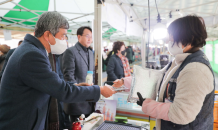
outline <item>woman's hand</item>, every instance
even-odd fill
[[[92,83],[93,84],[84,83],[81,83],[77,84],[74,85],[78,86],[92,86],[94,84]]]
[[[114,84],[111,86],[116,87],[117,87],[117,88],[122,86],[123,84],[124,86],[124,80],[122,79],[118,79],[113,82]]]

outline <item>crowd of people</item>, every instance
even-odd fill
[[[141,55],[141,51],[139,47],[135,47],[135,49],[133,49],[133,46],[126,46],[124,42],[124,44],[126,49],[125,50],[125,55],[123,55],[127,58],[128,58],[129,63],[132,64],[137,60],[135,59],[140,60],[142,60],[138,57],[142,57],[139,55]],[[104,47],[104,50],[105,56],[103,56],[104,61],[103,61],[106,66],[107,66],[108,62],[109,62],[110,56],[114,54],[113,47],[111,51],[106,47]],[[115,43],[114,41],[113,46]]]
[[[1,56],[0,57],[1,76],[0,95],[0,129],[11,130],[54,130],[71,129],[73,122],[83,113],[87,118],[91,113],[95,111],[95,103],[99,100],[100,96],[109,97],[116,93],[112,86],[100,86],[86,83],[87,71],[95,72],[94,52],[90,46],[92,42],[92,29],[86,26],[80,27],[77,31],[78,42],[73,47],[68,47],[67,29],[69,29],[69,23],[59,12],[45,12],[39,18],[35,27],[34,36],[29,34],[25,36],[24,40],[19,42],[18,48],[10,50],[10,47],[6,45],[0,45]],[[195,16],[186,16],[173,21],[168,28],[168,32],[170,36],[170,41],[168,45],[168,50],[176,58],[162,70],[165,74],[159,88],[157,100],[146,99],[138,92],[139,100],[137,104],[141,106],[144,113],[157,119],[156,125],[158,130],[184,130],[188,129],[199,130],[209,130],[213,129],[213,111],[214,89],[214,79],[212,70],[209,62],[204,54],[200,49],[206,44],[207,32],[202,18]],[[113,42],[113,49],[108,55],[108,59],[104,62],[107,66],[108,81],[115,87],[120,87],[124,85],[129,88],[132,80],[130,65],[133,61],[134,53],[132,46],[125,46],[124,42],[120,41]],[[95,73],[93,73],[93,81],[95,81]]]

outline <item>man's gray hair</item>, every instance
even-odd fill
[[[35,29],[35,36],[37,37],[41,37],[44,33],[46,31],[50,31],[53,35],[54,36],[59,32],[59,28],[68,29],[69,29],[69,24],[68,22],[60,13],[56,12],[46,12],[42,14],[39,18],[36,24]]]

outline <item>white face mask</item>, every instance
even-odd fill
[[[174,46],[172,41],[171,40],[168,44],[168,50],[172,56],[173,55],[176,56],[178,54],[183,54],[183,50],[187,47],[182,48],[182,44],[180,41],[178,45],[175,43]]]
[[[56,44],[55,45],[51,45],[49,42],[51,48],[51,52],[52,54],[56,54],[60,55],[60,54],[64,53],[64,52],[67,48],[67,44],[66,40],[61,40],[57,38],[54,37],[56,42]]]

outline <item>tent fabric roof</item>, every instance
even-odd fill
[[[64,16],[70,21],[77,22],[92,21],[94,18],[93,14],[94,10],[94,0],[0,0],[0,17],[2,17],[2,22],[7,22],[11,23],[18,22],[22,22],[17,24],[22,25],[32,25],[34,26],[38,18],[43,12],[48,11],[55,11],[59,12]],[[81,17],[85,15],[88,15],[85,17]],[[5,2],[3,3],[1,5],[1,2]],[[28,26],[26,27],[31,27],[29,26]]]
[[[30,29],[34,30],[34,27],[38,19],[39,15],[46,11],[56,11],[60,13],[68,19],[70,26],[70,30],[69,28],[68,33],[75,35],[78,28],[82,26],[92,26],[92,21],[94,18],[94,0],[0,0],[0,17],[2,17],[2,21],[0,22],[0,26],[2,26],[6,29],[15,30],[19,29],[24,30]],[[102,35],[104,39],[110,39],[111,41],[111,37],[113,34],[113,41],[122,37],[122,40],[130,40],[125,34],[121,32],[110,26],[107,22],[103,22],[103,33]],[[103,13],[103,20],[105,15]]]
[[[70,32],[75,34],[77,28],[85,25],[92,26],[90,21],[94,20],[94,0],[0,0],[0,17],[2,17],[2,21],[0,22],[0,26],[9,27],[15,26],[16,27],[22,27],[30,29],[34,29],[34,26],[37,20],[39,15],[46,11],[57,11],[59,12],[68,19],[70,26]],[[169,20],[169,13],[172,13],[173,18],[178,18],[187,15],[191,14],[195,14],[204,18],[208,33],[209,37],[214,38],[218,38],[218,31],[217,27],[218,23],[218,0],[156,0],[158,9],[162,20],[162,23],[166,24]],[[103,8],[103,17],[107,17],[113,20],[113,16],[116,11],[108,9],[109,5],[115,6],[119,8],[125,15],[125,20],[116,20],[120,17],[115,18],[117,23],[122,21],[126,21],[126,28],[119,29],[116,24],[112,25],[111,22],[107,22],[111,25],[105,23],[103,24],[109,27],[103,28],[104,33],[102,37],[108,38],[111,36],[119,38],[125,33],[132,35],[133,32],[137,33],[137,29],[142,28],[146,29],[148,26],[148,1],[142,0],[105,0],[105,6]],[[155,26],[157,22],[157,14],[158,14],[156,9],[155,0],[150,0],[150,9],[151,23],[151,27]],[[111,27],[118,29],[115,33],[108,33]],[[133,31],[130,28],[132,27],[138,27]],[[107,9],[107,13],[104,12],[106,7]],[[108,13],[113,12],[111,15]]]
[[[211,37],[218,37],[218,31],[217,27],[218,23],[218,0],[156,0],[157,4],[158,10],[160,14],[162,21],[163,24],[167,24],[169,20],[169,15],[171,11],[171,13],[173,18],[175,19],[184,16],[192,14],[195,14],[204,18],[207,29],[210,38]],[[148,1],[142,0],[106,0],[106,3],[114,5],[118,5],[127,16],[129,20],[137,23],[144,28],[148,28]],[[157,22],[157,17],[158,15],[155,3],[155,0],[150,0],[150,11],[151,25],[151,29]]]

